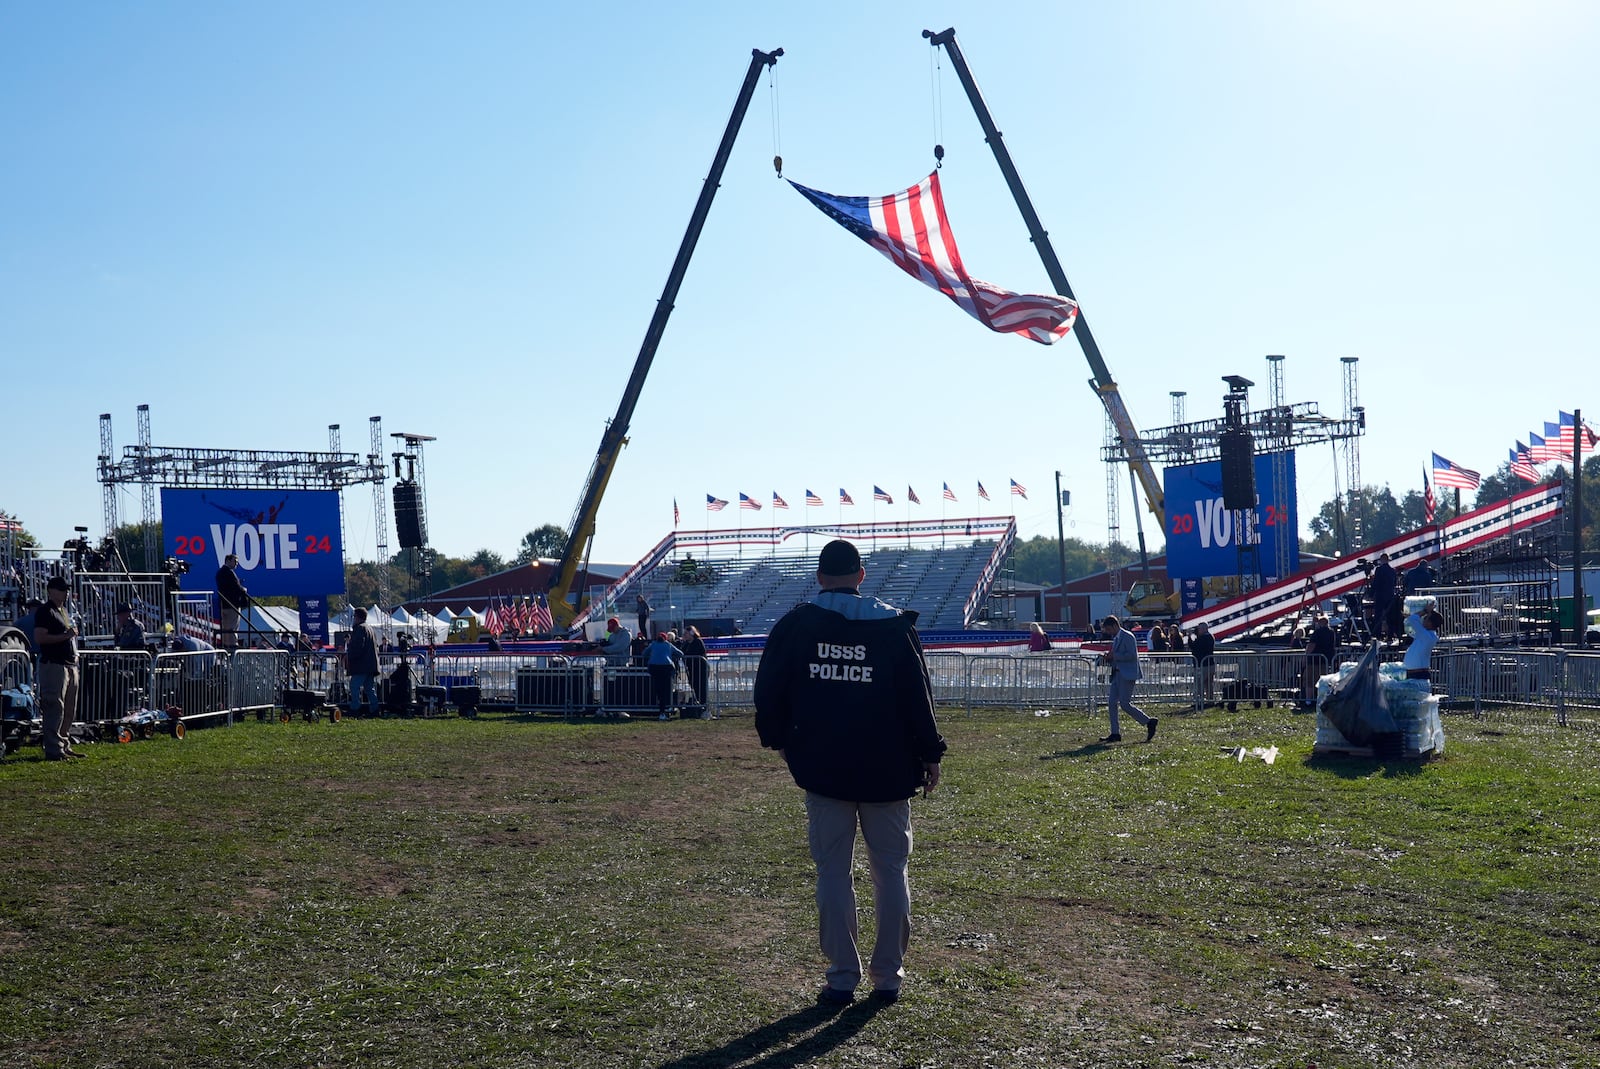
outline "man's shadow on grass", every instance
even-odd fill
[[[1107,743],[1096,741],[1068,750],[1060,750],[1050,753],[1041,755],[1040,760],[1052,760],[1090,756],[1115,747],[1121,747],[1124,743]]]
[[[841,1009],[819,1005],[796,1012],[729,1041],[719,1048],[683,1056],[661,1065],[658,1069],[716,1069],[738,1065],[751,1069],[796,1069],[833,1050],[852,1038],[883,1008],[882,1004],[865,999]],[[826,1026],[803,1038],[796,1039],[825,1022]],[[753,1061],[746,1060],[769,1052]]]

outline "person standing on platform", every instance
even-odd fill
[[[1132,702],[1133,688],[1142,675],[1140,666],[1138,641],[1132,633],[1122,628],[1119,617],[1107,615],[1102,624],[1102,636],[1112,644],[1101,656],[1102,662],[1110,667],[1110,678],[1107,696],[1110,734],[1100,741],[1104,743],[1120,742],[1119,710],[1125,710],[1139,723],[1147,728],[1147,743],[1155,737],[1159,719],[1147,715]]]
[[[920,788],[925,797],[937,787],[946,746],[935,719],[931,684],[915,624],[917,614],[859,594],[865,575],[858,549],[846,540],[833,540],[822,549],[818,564],[819,595],[785,615],[771,630],[759,664],[754,691],[757,729],[762,746],[779,751],[805,796],[810,852],[815,864],[820,946],[829,963],[818,1004],[836,1008],[850,1004],[863,975],[858,946],[857,911],[852,872],[857,829],[865,840],[874,891],[877,940],[865,971],[877,1003],[891,1003],[899,999],[911,929],[909,858],[913,845],[910,800]]]
[[[1395,601],[1398,577],[1390,561],[1389,553],[1383,552],[1371,573],[1370,588],[1372,603],[1372,627],[1373,637],[1393,641],[1398,640],[1398,633],[1390,627],[1391,604]]]
[[[141,652],[147,652],[147,639],[142,627],[134,616],[132,606],[125,603],[117,606],[115,610],[116,628],[114,639],[114,647],[119,650]]]
[[[69,741],[69,733],[75,717],[80,679],[76,638],[78,634],[66,607],[71,587],[65,578],[54,576],[47,583],[47,602],[37,610],[32,643],[40,656],[38,676],[43,726],[42,743],[46,759],[52,761],[86,756],[73,750]]]
[[[216,572],[215,583],[219,600],[220,630],[219,640],[221,646],[231,651],[236,649],[238,644],[237,631],[240,615],[246,610],[248,603],[248,591],[237,576],[238,559],[236,554],[226,554],[223,566]]]
[[[651,606],[641,590],[636,596],[637,635],[650,636],[649,623],[651,616]]]
[[[366,624],[368,616],[366,609],[356,608],[353,612],[352,629],[345,649],[346,669],[350,681],[349,712],[354,716],[364,710],[370,716],[376,716],[379,708],[377,696],[376,681],[380,671],[376,638],[371,627]]]

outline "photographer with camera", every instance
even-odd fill
[[[231,652],[236,650],[238,645],[237,630],[240,614],[246,610],[248,603],[248,592],[237,576],[238,557],[231,553],[225,557],[223,566],[216,573],[215,583],[218,596],[221,622],[220,631],[220,645]]]

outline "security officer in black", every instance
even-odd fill
[[[915,627],[916,615],[858,593],[865,574],[858,551],[848,541],[833,540],[821,551],[817,576],[822,591],[809,603],[795,608],[774,626],[766,642],[755,685],[756,725],[762,745],[782,753],[797,784],[806,791],[809,845],[816,867],[821,949],[830,962],[819,1003],[840,1007],[852,1001],[863,972],[857,945],[856,905],[851,870],[857,827],[866,843],[873,880],[878,939],[866,969],[877,1002],[895,1002],[904,977],[903,960],[911,929],[908,861],[911,848],[910,800],[920,788],[925,796],[937,786],[946,745],[937,728],[930,681]]]

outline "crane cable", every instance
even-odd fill
[[[931,108],[934,130],[934,155],[936,162],[936,170],[941,169],[944,156],[943,137],[944,133],[942,95],[942,64],[939,57],[939,45],[930,45],[930,82]]]
[[[776,84],[775,63],[768,66],[769,98],[770,119],[773,144],[773,165],[778,178],[782,179],[781,113],[779,96]]]

